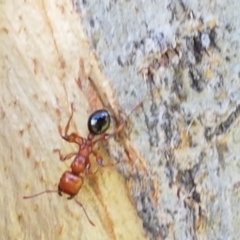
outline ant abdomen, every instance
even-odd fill
[[[62,192],[66,194],[70,195],[70,197],[77,195],[82,186],[84,181],[83,182],[83,177],[81,176],[74,175],[73,173],[69,171],[65,171],[62,176],[59,182],[58,188],[60,196]]]
[[[93,114],[91,114],[88,120],[88,129],[91,134],[95,135],[99,135],[105,133],[108,128],[109,128],[111,120],[110,116],[107,110],[106,110],[103,109],[95,111]]]

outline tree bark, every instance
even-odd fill
[[[2,0],[0,16],[1,68],[0,106],[1,126],[0,134],[1,178],[1,226],[4,239],[170,239],[238,239],[240,235],[239,224],[239,182],[239,125],[240,104],[239,30],[239,1],[235,0],[230,3],[218,0],[214,2],[204,1],[99,1],[59,1],[52,3],[45,1],[37,3],[29,1],[12,3]],[[75,111],[71,129],[84,137],[88,135],[87,126],[88,116],[96,109],[107,108],[114,119],[109,130],[113,132],[119,120],[128,118],[126,126],[118,137],[98,146],[97,150],[101,153],[106,163],[113,162],[115,167],[99,169],[96,174],[84,178],[84,186],[76,197],[84,206],[95,227],[91,226],[81,208],[74,202],[53,193],[26,200],[22,197],[50,189],[56,189],[62,173],[68,169],[71,162],[62,163],[56,150],[60,149],[63,154],[74,151],[75,146],[62,140],[58,131],[58,126],[64,127],[70,116],[70,103],[74,103]],[[128,117],[131,110],[141,102],[143,103]],[[97,167],[93,159],[93,170]]]
[[[239,112],[240,93],[239,66],[239,31],[240,27],[239,12],[240,2],[236,0],[230,2],[224,1],[114,1],[89,1],[77,1],[76,6],[81,13],[83,25],[92,46],[95,50],[104,73],[108,76],[109,80],[116,94],[119,104],[125,112],[129,111],[144,98],[143,108],[132,116],[132,131],[128,138],[133,146],[135,156],[131,155],[133,164],[124,164],[119,167],[128,184],[149,239],[239,239],[239,201]],[[114,149],[111,155],[118,160],[121,155]]]

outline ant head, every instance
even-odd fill
[[[110,116],[107,110],[102,109],[96,111],[92,114],[91,115],[88,120],[88,129],[90,133],[88,137],[89,140],[90,135],[99,135],[105,132],[106,132],[110,125],[111,120],[110,117]]]

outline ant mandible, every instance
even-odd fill
[[[90,171],[91,165],[89,157],[92,153],[95,156],[97,164],[102,167],[110,166],[114,165],[112,164],[104,165],[102,157],[97,153],[93,149],[95,144],[100,141],[105,141],[118,134],[123,128],[127,120],[130,116],[138,107],[142,105],[141,101],[131,112],[128,116],[127,119],[120,124],[113,133],[109,134],[105,133],[108,129],[110,125],[110,117],[109,112],[103,109],[95,111],[88,119],[88,127],[89,133],[87,139],[80,136],[75,132],[68,134],[69,127],[73,116],[73,102],[71,105],[71,114],[64,131],[64,135],[63,136],[61,127],[57,127],[62,138],[66,141],[72,143],[76,143],[79,147],[78,152],[73,152],[66,155],[65,157],[61,155],[60,150],[59,153],[60,160],[63,161],[67,160],[75,156],[75,157],[71,165],[71,171],[65,171],[60,179],[58,186],[58,190],[46,190],[42,192],[32,195],[22,197],[25,199],[33,198],[46,193],[50,193],[57,192],[61,197],[63,193],[69,195],[68,199],[71,199],[77,195],[82,186],[84,182],[83,173],[88,174],[95,174]],[[82,208],[87,218],[91,225],[96,226],[90,219],[82,203],[75,199],[76,203]],[[100,136],[97,138],[95,137]]]

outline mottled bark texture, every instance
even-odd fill
[[[240,175],[240,139],[239,135],[240,95],[240,53],[239,49],[240,39],[239,31],[240,27],[239,14],[240,4],[239,0],[229,1],[159,1],[79,1],[74,5],[81,13],[83,25],[92,47],[96,52],[103,70],[116,93],[118,102],[124,111],[128,111],[142,99],[146,99],[137,117],[133,119],[131,133],[128,138],[139,155],[131,164],[124,164],[119,167],[129,185],[138,213],[142,220],[149,239],[239,239],[240,235],[239,195]],[[117,159],[121,159],[116,145],[111,155]]]

